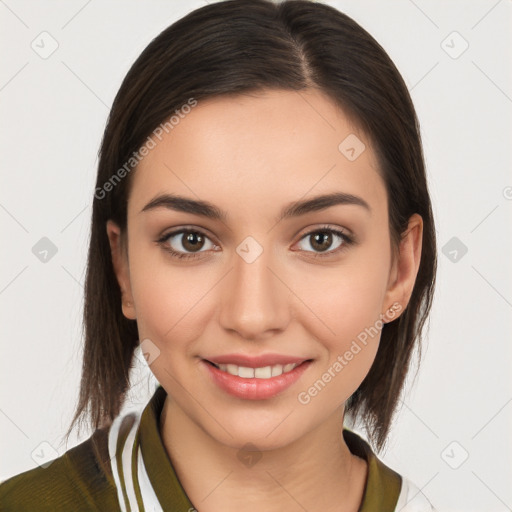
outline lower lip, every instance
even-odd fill
[[[299,365],[289,372],[268,379],[250,378],[244,378],[232,375],[217,368],[203,359],[202,363],[207,369],[216,384],[223,390],[233,396],[244,399],[251,400],[259,400],[271,398],[284,391],[296,382],[310,365],[312,361],[307,361]]]

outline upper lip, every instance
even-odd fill
[[[265,354],[256,356],[252,356],[244,354],[227,354],[207,358],[206,360],[217,365],[222,364],[232,364],[245,367],[253,368],[257,368],[276,365],[298,364],[310,359],[308,358],[291,356],[280,354]]]

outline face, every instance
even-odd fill
[[[107,226],[118,281],[130,306],[123,305],[124,316],[137,320],[139,334],[150,354],[151,370],[167,392],[173,406],[213,438],[226,445],[240,447],[250,441],[262,448],[281,447],[311,432],[337,414],[368,373],[378,350],[383,314],[395,319],[406,306],[418,268],[422,218],[412,218],[398,258],[392,258],[386,191],[370,141],[327,97],[317,91],[271,91],[201,101],[160,140],[135,170],[128,205],[128,252],[119,249],[119,229],[110,221]],[[294,210],[292,204],[339,193],[338,202],[325,201]],[[211,209],[193,207],[195,201],[207,202]],[[188,199],[180,203],[169,199],[178,196]]]

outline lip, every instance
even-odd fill
[[[218,387],[229,394],[238,398],[249,400],[262,400],[271,398],[283,392],[297,382],[313,361],[299,358],[295,362],[303,362],[290,371],[268,379],[250,378],[244,378],[232,375],[217,368],[207,360],[201,360],[201,364]],[[254,363],[254,358],[251,358],[251,362]],[[229,364],[231,362],[223,363],[219,364]],[[260,367],[258,365],[249,367]],[[232,361],[231,364],[238,364]],[[239,366],[244,366],[244,364],[239,364]],[[290,358],[285,359],[289,362]]]
[[[204,359],[216,364],[234,364],[238,366],[242,366],[252,368],[257,368],[281,364],[281,365],[302,363],[311,358],[303,357],[297,357],[280,354],[264,354],[256,356],[252,356],[244,354],[227,354],[223,355],[205,358]]]

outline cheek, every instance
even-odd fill
[[[215,280],[206,267],[200,265],[186,268],[166,261],[166,254],[157,255],[153,254],[151,265],[143,251],[135,252],[131,255],[130,266],[131,286],[137,310],[137,321],[140,339],[149,338],[155,342],[161,350],[170,351],[182,350],[191,346],[204,330],[205,317],[204,312],[208,291],[215,287]]]
[[[357,389],[368,373],[374,361],[379,347],[382,324],[380,318],[382,299],[382,289],[379,285],[378,275],[367,273],[363,276],[353,271],[349,276],[327,285],[317,281],[321,292],[314,298],[310,295],[312,310],[321,312],[318,319],[313,317],[307,322],[306,329],[316,338],[320,348],[317,369],[311,379],[305,384],[297,398],[300,404],[309,405],[315,410],[315,414],[329,414],[341,403],[346,401]]]
[[[314,398],[315,407],[331,409],[333,405],[345,400],[359,387],[373,364],[379,345],[382,326],[383,301],[389,276],[389,256],[381,249],[381,258],[376,257],[379,253],[374,247],[357,252],[357,257],[348,259],[337,267],[316,269],[313,273],[309,273],[300,292],[310,310],[316,312],[316,316],[309,313],[301,315],[307,330],[314,335],[322,349],[319,355],[319,364],[313,380],[306,383],[302,403],[306,403]]]
[[[311,318],[308,322],[309,328],[332,349],[343,350],[345,344],[367,328],[372,327],[384,312],[383,305],[388,279],[388,259],[384,257],[379,259],[373,254],[367,256],[361,251],[356,257],[336,267],[315,268],[301,278],[302,284],[296,291],[298,296],[303,300],[306,309],[313,313],[308,313],[302,318]]]
[[[159,271],[155,268],[148,268],[140,272],[132,284],[132,289],[137,307],[137,323],[140,340],[150,339],[149,345],[155,354],[150,367],[153,374],[160,383],[164,384],[169,394],[178,399],[184,395],[180,382],[189,382],[191,367],[183,361],[191,361],[199,352],[198,344],[206,328],[205,297],[208,287],[208,278],[197,274],[193,275],[190,271],[185,272],[176,267],[164,266]],[[186,408],[186,402],[181,405]]]

